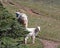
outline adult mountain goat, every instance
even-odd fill
[[[16,11],[16,16],[19,23],[22,24],[26,29],[28,25],[28,22],[27,15],[23,13],[17,12]]]

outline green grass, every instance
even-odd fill
[[[40,27],[41,25],[41,31],[39,36],[43,38],[51,39],[56,40],[60,40],[60,36],[59,38],[60,32],[60,31],[59,27],[60,29],[59,24],[60,24],[59,21],[55,21],[55,19],[43,17],[41,15],[40,17],[38,16],[39,17],[33,16],[29,16],[30,19],[29,24],[30,27],[34,27],[39,25]]]
[[[59,44],[57,48],[60,48],[60,46]]]
[[[0,42],[1,43],[3,44],[0,44],[0,48],[2,45],[2,48],[43,48],[42,44],[37,38],[36,40],[36,44],[28,43],[30,44],[19,43],[22,41],[18,38],[15,39],[7,37],[3,37]],[[31,42],[31,41],[30,40],[30,42]]]
[[[41,42],[39,41],[41,40],[36,40],[36,44],[30,44],[30,43],[26,45],[23,43],[19,43],[23,41],[19,41],[22,39],[18,38],[14,39],[9,37],[10,36],[6,37],[3,37],[2,35],[2,38],[0,40],[0,48],[43,48],[43,46]],[[16,14],[15,13],[17,9],[17,7],[16,6],[12,6],[9,4],[4,4],[6,8],[9,12],[10,13],[14,15]],[[14,16],[14,17],[15,17],[16,16]],[[17,33],[16,32],[16,34],[17,34]],[[18,44],[19,44],[19,45],[18,46]]]
[[[38,26],[38,25],[41,26],[41,32],[39,34],[40,37],[42,37],[42,38],[47,38],[47,39],[56,40],[56,41],[60,41],[60,37],[59,36],[60,36],[60,7],[55,5],[53,5],[53,6],[49,4],[45,4],[42,2],[41,3],[36,3],[34,2],[32,3],[32,2],[30,3],[30,1],[27,1],[27,2],[22,1],[22,0],[20,1],[20,0],[17,0],[15,2],[19,3],[19,4],[21,4],[22,6],[28,7],[38,11],[38,12],[41,13],[42,15],[39,16],[37,15],[38,16],[30,14],[28,12],[25,12],[28,15],[28,19],[29,19],[29,27],[35,27]],[[15,15],[16,10],[19,10],[20,8],[16,7],[16,6],[9,5],[8,3],[6,7],[9,11],[10,12]],[[44,15],[43,17],[42,15]],[[14,1],[14,0],[13,0]]]
[[[43,2],[45,1],[34,2],[29,0],[27,1],[22,0],[22,1],[17,0],[19,1],[15,0],[17,1],[12,0],[17,3],[18,3],[23,6],[30,8],[32,8],[34,10],[38,11],[39,13],[44,15],[45,16],[51,17],[55,19],[60,20],[60,6],[56,4],[55,6],[53,2],[53,5],[50,1],[50,5],[49,3],[47,4]],[[54,0],[54,2],[55,2],[55,1]],[[56,2],[57,2],[57,1],[56,0]]]

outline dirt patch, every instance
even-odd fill
[[[44,46],[44,48],[57,48],[57,47],[60,43],[52,41],[41,39],[40,40]]]

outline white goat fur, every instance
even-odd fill
[[[26,28],[27,32],[28,30],[29,32],[25,38],[25,44],[27,44],[27,41],[29,37],[32,37],[33,41],[32,41],[34,45],[35,41],[35,37],[38,33],[40,31],[40,27],[39,26],[35,28]],[[36,30],[37,30],[37,31],[36,32]]]
[[[28,22],[27,15],[23,13],[17,12],[15,13],[19,15],[18,16],[17,19],[22,20],[21,19],[25,22],[21,25],[24,25],[26,29],[28,25]],[[21,21],[21,22],[22,22],[23,21]]]

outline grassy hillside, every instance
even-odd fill
[[[28,18],[29,18],[29,27],[34,27],[38,25],[41,26],[41,32],[39,36],[43,38],[52,39],[52,40],[60,40],[60,37],[59,36],[60,36],[60,27],[59,26],[60,26],[60,6],[57,6],[57,1],[56,0],[54,2],[56,2],[56,5],[55,4],[51,4],[53,2],[46,4],[45,2],[48,2],[47,0],[46,1],[45,0],[44,1],[43,0],[38,2],[38,1],[34,2],[35,0],[33,1],[32,0],[29,0],[28,1],[27,0],[25,1],[25,0],[12,0],[18,4],[22,5],[21,5],[29,8],[32,8],[33,10],[35,10],[40,13],[41,15],[33,15],[33,14],[30,14],[28,12],[25,12],[28,15]],[[10,9],[14,9],[13,6],[8,6],[13,8],[10,8]],[[14,5],[15,9],[17,10],[18,7],[15,7]],[[9,8],[8,8],[9,9]],[[19,9],[20,9],[20,8]]]
[[[56,40],[60,40],[60,36],[59,38],[60,32],[60,26],[59,28],[60,24],[59,21],[60,23],[60,10],[57,6],[48,4],[44,4],[43,2],[39,3],[35,2],[31,2],[30,0],[29,1],[25,1],[21,0],[22,1],[18,0],[14,0],[13,1],[18,3],[16,4],[20,3],[19,4],[26,7],[31,8],[37,11],[43,15],[37,16],[39,15],[35,16],[37,15],[33,15],[26,12],[24,12],[28,14],[26,15],[30,16],[28,17],[29,19],[29,27],[34,27],[38,25],[42,26],[41,27],[41,32],[39,36],[44,38]],[[21,9],[15,6],[10,5],[12,4],[8,4],[6,5],[5,5],[7,9],[8,10],[12,13],[13,13],[17,12],[15,11]],[[34,26],[34,24],[35,24],[35,25]]]
[[[49,0],[50,1],[44,0],[36,0],[38,1],[34,0],[25,0],[27,1],[21,0],[12,0],[15,2],[18,4],[19,4],[26,7],[27,7],[32,9],[37,11],[35,12],[38,12],[43,15],[49,17],[51,17],[55,19],[60,20],[60,8],[59,4],[56,3],[60,2],[55,0],[52,2],[52,0],[51,1]]]
[[[29,27],[36,27],[38,25],[41,26],[41,32],[39,33],[39,35],[38,35],[40,38],[50,39],[50,40],[54,40],[54,41],[60,41],[60,6],[59,5],[60,5],[60,0],[54,0],[52,1],[52,0],[13,0],[13,3],[17,3],[18,4],[18,6],[15,5],[13,5],[11,3],[8,3],[7,2],[2,4],[4,4],[4,7],[6,7],[7,10],[9,11],[10,13],[14,15],[15,18],[15,13],[16,11],[21,11],[25,13],[28,15],[28,19],[29,19]],[[37,15],[27,12],[25,10],[23,10],[23,8],[21,8],[21,6],[28,7],[25,9],[30,8],[30,9],[33,9],[35,11],[41,14],[40,15]],[[34,48],[37,47],[37,48],[41,47],[42,48],[42,44],[39,43],[38,44],[39,40],[38,40],[38,43],[36,39],[36,44],[34,44],[34,46],[32,46],[32,47],[34,47]],[[23,48],[25,47],[28,48],[30,46],[31,47],[31,44],[29,44],[26,46],[26,45],[21,45],[21,46],[20,45],[18,47],[20,47],[23,46]],[[12,42],[14,42],[13,40]],[[17,42],[14,43],[16,45],[15,43]],[[12,46],[13,47],[14,45]],[[59,48],[60,46],[58,47]],[[37,44],[37,46],[36,45]],[[11,0],[10,0],[11,1]],[[7,38],[6,39],[7,39]],[[19,40],[19,39],[18,39]],[[8,44],[8,43],[7,43]],[[41,46],[40,45],[41,45]],[[38,47],[37,46],[38,46]]]
[[[29,13],[24,11],[24,13],[26,13],[28,15],[28,19],[29,19],[29,27],[36,27],[38,25],[41,26],[41,31],[39,35],[41,38],[51,39],[51,40],[57,40],[57,41],[60,41],[60,37],[59,36],[60,36],[60,7],[59,4],[60,3],[59,0],[53,0],[53,1],[51,0],[48,1],[48,0],[39,0],[37,1],[37,0],[13,0],[14,2],[22,6],[21,6],[17,7],[16,6],[13,6],[11,4],[4,4],[8,11],[9,10],[9,12],[10,12],[15,15],[14,13],[16,12],[16,10],[19,10],[19,9],[21,10],[21,8],[18,8],[21,7],[21,6],[27,7],[32,9],[40,13],[41,15],[33,15],[33,14],[29,14]],[[38,1],[39,1],[39,2]]]
[[[31,47],[31,48],[43,48],[43,46],[42,43],[38,39],[36,39],[36,44],[33,45],[32,44],[25,45],[23,41],[24,38],[24,33],[26,35],[27,31],[17,21],[14,15],[15,15],[10,12],[10,10],[7,8],[4,7],[3,4],[0,2],[0,48],[30,48]],[[29,40],[31,42],[31,41]],[[9,10],[9,11],[8,10]],[[32,46],[31,45],[32,45]]]

